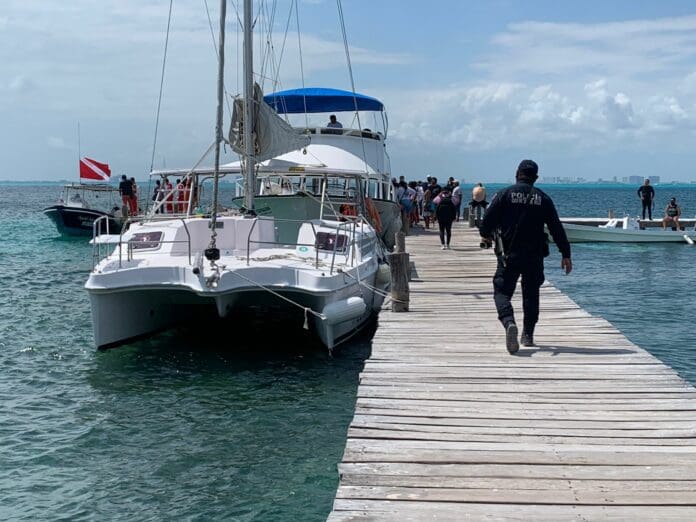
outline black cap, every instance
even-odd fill
[[[531,178],[536,178],[538,173],[538,166],[535,162],[531,160],[526,159],[522,160],[518,167],[518,173],[523,176]]]

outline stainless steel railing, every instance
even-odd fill
[[[312,220],[299,220],[268,218],[256,218],[249,231],[247,238],[247,243],[246,262],[248,267],[250,263],[251,244],[278,245],[296,247],[311,247],[315,249],[315,257],[314,264],[315,268],[319,268],[319,254],[320,250],[317,244],[317,231],[315,224]],[[310,225],[314,239],[314,243],[301,243],[297,242],[293,243],[273,241],[261,241],[252,239],[252,234],[258,221],[263,219],[271,220],[275,223],[282,222],[306,224]],[[348,253],[348,263],[351,264],[355,262],[356,258],[356,237],[358,225],[363,226],[357,220],[338,223],[335,227],[331,225],[322,224],[322,227],[335,230],[336,239],[331,254],[330,275],[332,275],[335,267],[336,256],[338,252],[339,236],[344,236],[349,239],[341,248]]]
[[[109,216],[100,216],[93,224],[93,241],[92,270],[94,270],[97,264],[102,260],[110,256],[113,252],[103,255],[104,247],[108,252],[111,248],[118,249],[118,254],[119,268],[122,268],[123,260],[124,243],[126,243],[126,260],[129,261],[133,259],[133,250],[137,250],[137,245],[147,245],[155,242],[152,240],[146,240],[138,241],[131,239],[125,242],[123,238],[124,233],[128,230],[130,224],[138,221],[142,221],[142,218],[129,218],[123,223],[118,242],[102,243],[97,240],[99,234],[97,233],[101,228],[100,220]],[[171,215],[165,216],[159,217],[148,217],[147,222],[158,221],[169,221],[174,220],[181,221],[186,235],[186,240],[171,240],[169,241],[157,240],[157,246],[164,244],[186,244],[188,264],[192,264],[191,234],[184,217],[173,218]]]

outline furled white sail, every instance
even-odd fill
[[[259,85],[255,83],[254,88],[253,120],[252,137],[254,143],[255,161],[260,162],[278,156],[287,152],[301,149],[309,144],[310,140],[309,136],[300,133],[281,118],[271,106],[264,102],[263,93]],[[237,97],[234,101],[232,118],[229,135],[229,142],[234,151],[241,154],[245,153],[243,126],[244,102],[242,97]]]

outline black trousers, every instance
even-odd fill
[[[452,221],[446,221],[438,220],[441,244],[445,245],[450,245],[451,235]]]
[[[524,331],[531,335],[538,320],[539,312],[539,289],[544,280],[544,272],[543,257],[539,257],[520,259],[511,259],[505,267],[500,256],[498,256],[498,266],[493,278],[494,298],[499,320],[505,326],[510,322],[515,321],[513,308],[511,302],[518,280],[521,276],[522,296],[524,317],[523,321]]]
[[[652,200],[648,200],[644,199],[642,201],[642,219],[645,219],[646,211],[647,208],[648,215],[650,220],[652,220]]]

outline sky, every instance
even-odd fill
[[[659,175],[665,180],[696,181],[696,4],[691,1],[587,1],[577,2],[502,0],[474,1],[344,0],[342,4],[355,90],[384,101],[389,120],[387,143],[393,174],[416,180],[432,175],[468,181],[501,182],[511,180],[521,158],[536,159],[542,177],[559,176],[594,178]],[[0,180],[22,181],[76,179],[79,154],[110,164],[114,173],[145,179],[153,161],[154,134],[169,5],[169,0],[67,0],[63,2],[1,0],[0,17]],[[204,0],[174,0],[154,167],[185,168],[192,166],[213,141],[216,98],[216,54]],[[275,0],[256,4],[256,69],[265,91],[313,86],[352,89],[337,6],[335,0]],[[241,42],[235,2],[228,0],[226,91],[232,96],[241,90]],[[213,28],[217,34],[218,0],[207,0]],[[228,153],[222,161],[237,159]]]

